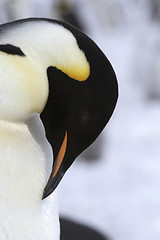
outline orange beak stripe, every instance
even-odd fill
[[[60,149],[57,157],[56,161],[55,165],[56,164],[52,177],[52,178],[55,177],[55,176],[57,173],[63,160],[66,150],[67,144],[67,130],[65,133],[65,138],[64,136],[63,142]]]

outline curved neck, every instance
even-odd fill
[[[1,240],[11,240],[25,239],[30,240],[32,239],[37,240],[46,239],[48,240],[53,239],[58,239],[58,214],[55,197],[55,194],[43,201],[41,199],[46,182],[49,175],[49,171],[47,172],[48,167],[51,165],[52,157],[52,152],[49,144],[45,137],[44,130],[38,115],[34,115],[25,123],[11,123],[3,121],[0,121],[0,232]],[[47,238],[45,238],[45,233],[51,231]],[[49,161],[46,161],[48,157]],[[47,218],[46,215],[46,210],[47,212]],[[51,200],[53,201],[51,205]]]

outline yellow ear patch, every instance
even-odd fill
[[[63,66],[56,66],[57,68],[73,79],[74,79],[78,81],[84,81],[89,77],[90,73],[90,68],[88,63],[86,62],[83,67],[81,66],[77,66],[79,65],[74,64],[71,66],[69,67],[65,66],[67,67]]]
[[[79,46],[76,39],[71,32],[63,28],[60,28],[62,32],[60,33],[63,34],[60,39],[64,40],[55,44],[54,43],[54,48],[59,45],[59,48],[53,49],[54,55],[53,53],[54,58],[56,55],[56,59],[52,60],[52,66],[54,66],[60,70],[73,79],[79,81],[86,81],[90,74],[90,65],[86,57],[85,53]]]

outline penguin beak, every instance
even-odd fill
[[[57,157],[54,165],[52,177],[53,178],[55,177],[61,165],[62,161],[63,161],[67,146],[67,132],[66,130],[65,136],[64,138],[61,146]]]
[[[66,130],[64,138],[60,148],[56,159],[53,165],[52,172],[47,184],[47,185],[44,190],[43,196],[42,200],[43,199],[50,195],[55,189],[62,178],[64,174],[63,173],[62,166],[63,166],[62,162],[63,162],[67,147],[67,130]]]

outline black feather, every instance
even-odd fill
[[[12,44],[6,44],[4,45],[0,45],[0,51],[4,52],[8,54],[21,56],[25,56],[25,55],[19,47],[11,45]]]

